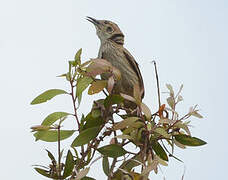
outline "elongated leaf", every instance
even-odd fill
[[[173,97],[174,96],[174,92],[173,88],[171,84],[166,84],[167,89],[168,88],[170,92],[170,96]]]
[[[63,118],[69,115],[69,113],[65,112],[55,112],[49,115],[43,120],[42,125],[49,126],[47,125],[51,125],[59,119]]]
[[[175,140],[184,145],[189,146],[199,146],[207,144],[206,142],[198,138],[189,136],[188,135],[181,134],[173,136],[175,137]]]
[[[49,171],[39,168],[34,168],[38,173],[46,177],[51,178],[50,175]]]
[[[67,92],[63,90],[59,89],[50,89],[52,90],[48,90],[36,97],[31,103],[31,105],[43,103],[49,100],[58,95],[63,94],[67,94]]]
[[[107,89],[110,95],[112,93],[112,89],[113,89],[115,83],[114,76],[110,76],[112,77],[109,77],[107,85]]]
[[[168,97],[167,100],[168,105],[173,109],[174,107],[175,101],[173,97]]]
[[[34,168],[38,173],[46,177],[53,179],[59,179],[58,175],[56,173],[54,174],[50,174],[50,172],[44,169],[38,168]]]
[[[104,156],[102,161],[102,165],[104,173],[108,176],[109,174],[110,169],[109,168],[109,164],[108,157],[106,156]]]
[[[76,137],[71,146],[74,147],[80,146],[86,144],[91,140],[95,138],[98,134],[100,130],[100,126],[96,126],[96,127],[89,128],[84,130],[80,132],[80,134]]]
[[[54,142],[58,141],[58,131],[56,130],[50,130],[48,131],[40,131],[35,133],[34,136],[36,138],[36,142],[38,140],[40,140],[48,142]],[[60,130],[60,140],[63,140],[68,138],[76,131],[74,130]]]
[[[107,108],[114,104],[119,104],[123,102],[124,100],[125,99],[121,96],[116,94],[112,94],[112,95],[107,96],[105,100],[104,101],[104,106]]]
[[[168,157],[165,151],[161,145],[156,141],[153,141],[152,143],[152,147],[156,154],[162,159],[166,161],[168,161]]]
[[[86,122],[82,129],[83,130],[94,127],[101,125],[104,123],[104,119],[96,114],[96,117],[94,114],[96,113],[93,113],[94,110],[88,114],[85,118],[84,121],[86,121]]]
[[[82,49],[83,48],[79,49],[75,55],[75,59],[74,57],[76,64],[79,64],[80,66],[81,62],[81,57]]]
[[[63,176],[63,178],[66,178],[72,174],[73,166],[74,168],[74,163],[73,156],[70,150],[68,150],[67,157],[66,158],[64,171]]]
[[[136,123],[134,122],[140,118],[136,117],[130,117],[128,118],[127,118],[122,121],[118,123],[114,126],[114,130],[117,130],[122,129],[128,126],[134,124],[132,123]]]
[[[51,160],[51,161],[55,161],[56,163],[56,161],[53,155],[50,151],[46,149],[46,150],[48,153],[48,155]]]
[[[93,82],[89,88],[88,93],[90,95],[92,95],[100,92],[106,87],[107,83],[107,81],[103,80],[97,80]]]
[[[98,149],[99,152],[105,156],[116,158],[122,156],[127,153],[120,145],[114,144],[110,144],[112,145],[107,145],[102,147]]]
[[[90,169],[89,167],[86,168],[77,173],[77,175],[75,179],[75,180],[79,180],[86,176],[88,173]]]
[[[167,132],[164,128],[158,127],[160,128],[157,128],[154,130],[155,132],[160,134],[161,135],[166,138],[170,138],[171,135],[167,133]]]
[[[89,85],[90,84],[94,81],[93,80],[91,77],[85,76],[80,78],[79,78],[77,82],[76,89],[76,96],[79,97],[82,93]]]
[[[147,105],[143,103],[141,103],[141,107],[142,111],[145,115],[147,120],[150,120],[152,115],[151,116],[151,112]]]
[[[111,71],[112,69],[112,64],[106,60],[104,59],[96,59],[92,60],[92,63],[87,67],[86,72],[87,70],[87,75],[90,76],[95,76],[101,74],[105,72]]]

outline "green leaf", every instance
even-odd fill
[[[122,121],[118,123],[114,126],[114,130],[117,130],[125,128],[128,126],[133,125],[131,124],[136,123],[134,122],[140,118],[136,117],[130,117],[128,118],[127,118]]]
[[[109,168],[109,164],[108,157],[106,156],[104,156],[102,161],[102,165],[104,173],[108,176],[109,174],[110,169]]]
[[[71,146],[74,147],[80,146],[86,144],[91,140],[95,138],[98,134],[100,130],[100,126],[96,126],[96,127],[89,128],[84,130],[80,132],[80,134],[76,137]]]
[[[69,113],[65,112],[55,112],[47,116],[44,120],[41,125],[45,125],[46,126],[51,125],[59,119],[63,118],[69,115]]]
[[[81,62],[81,58],[82,48],[78,50],[76,54],[74,59],[75,59],[76,64],[79,64],[80,66]]]
[[[64,171],[63,176],[64,179],[71,175],[72,173],[72,171],[74,167],[74,163],[73,156],[70,150],[68,150],[67,157],[66,158]]]
[[[156,141],[153,141],[152,144],[151,143],[153,149],[158,156],[162,159],[166,161],[168,161],[168,157],[165,151],[161,145]]]
[[[39,168],[38,168],[34,168],[38,173],[46,177],[51,178],[49,173],[50,172],[43,169]]]
[[[110,157],[115,158],[125,155],[127,153],[120,145],[114,144],[110,144],[112,145],[107,145],[102,147],[98,149],[97,150],[102,154],[105,156],[106,156]]]
[[[77,81],[76,90],[76,97],[79,97],[82,93],[89,85],[90,84],[94,81],[93,80],[91,77],[85,76],[84,77],[80,77]]]
[[[94,127],[101,125],[104,123],[104,119],[102,117],[98,116],[94,116],[93,110],[92,112],[91,112],[85,117],[84,121],[86,121],[85,125],[83,126],[83,130]]]
[[[43,103],[49,100],[58,95],[63,94],[67,94],[67,92],[63,90],[59,89],[50,89],[52,90],[48,90],[36,97],[31,103],[31,105]]]
[[[174,135],[175,139],[175,140],[184,145],[191,146],[199,146],[207,144],[206,142],[198,138],[189,136],[184,134],[180,134],[178,135]]]
[[[35,133],[34,136],[36,138],[36,142],[38,140],[40,140],[48,142],[54,142],[58,141],[58,131],[56,130],[50,130],[48,131],[40,131]],[[76,131],[74,130],[60,130],[60,140],[63,140],[68,138]]]
[[[164,128],[160,127],[159,127],[154,130],[154,131],[159,134],[166,138],[170,138],[171,135],[167,133],[167,132]]]
[[[114,104],[119,104],[123,102],[124,100],[125,99],[121,96],[116,94],[112,94],[108,96],[107,96],[105,100],[104,101],[104,106],[107,108]]]
[[[51,160],[51,161],[55,161],[56,163],[56,161],[53,155],[50,151],[46,149],[46,150],[48,153],[48,155]]]
[[[101,92],[106,86],[107,85],[107,81],[105,80],[97,80],[95,81],[94,81],[91,85],[88,90],[88,94],[91,95]]]

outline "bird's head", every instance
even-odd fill
[[[101,41],[101,42],[105,42],[110,40],[116,43],[116,44],[123,45],[124,43],[124,36],[117,24],[114,23],[110,21],[106,20],[97,20],[91,17],[87,17],[87,20],[95,25],[96,31],[96,32],[98,36]]]

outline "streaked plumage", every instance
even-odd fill
[[[133,96],[133,89],[134,85],[138,85],[140,88],[141,97],[143,98],[144,96],[144,86],[142,76],[139,69],[138,65],[133,56],[123,47],[124,43],[124,36],[122,32],[119,28],[118,25],[110,21],[104,20],[97,20],[93,18],[89,17],[88,18],[87,20],[91,22],[95,25],[97,34],[101,42],[100,48],[99,51],[98,58],[102,58],[107,60],[114,66],[120,70],[121,74],[121,80],[116,83],[114,87],[114,93],[119,94],[119,93],[123,93],[128,95]],[[107,79],[106,75],[105,74],[101,76],[102,78]]]

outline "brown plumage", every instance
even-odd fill
[[[121,74],[121,80],[116,83],[114,87],[113,92],[116,94],[123,93],[128,95],[133,96],[133,89],[134,85],[139,86],[142,99],[144,96],[144,86],[142,76],[139,69],[138,65],[133,56],[123,47],[124,43],[124,35],[118,26],[118,25],[110,21],[104,20],[97,20],[93,18],[89,17],[88,18],[87,20],[94,24],[96,28],[96,32],[101,42],[100,48],[99,51],[98,58],[102,58],[107,60],[108,61],[114,66],[120,70]],[[107,79],[107,75],[103,74],[101,77],[104,79]]]

